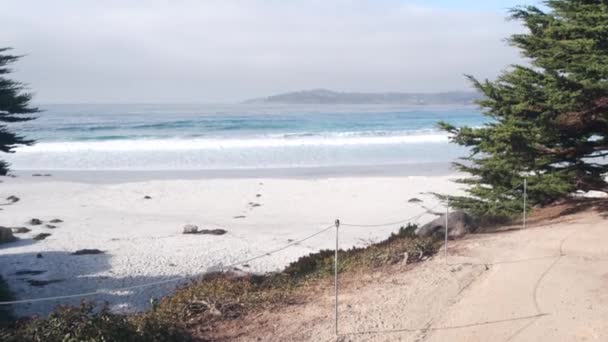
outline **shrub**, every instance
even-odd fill
[[[12,313],[9,306],[0,306],[0,328],[8,325],[13,319]],[[12,294],[8,286],[2,277],[0,277],[0,301],[9,301],[14,299]]]
[[[83,302],[79,307],[60,306],[47,318],[34,318],[16,322],[11,330],[5,329],[0,336],[7,342],[47,342],[60,341],[65,342],[80,341],[95,342],[118,341],[188,341],[192,339],[188,333],[171,323],[158,320],[152,320],[145,318],[137,320],[127,316],[112,313],[106,305],[97,311],[92,303]]]

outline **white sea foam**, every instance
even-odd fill
[[[339,135],[284,138],[276,137],[246,138],[241,139],[229,138],[214,138],[210,139],[200,138],[186,139],[182,138],[176,139],[149,139],[127,140],[92,141],[48,142],[42,142],[32,146],[26,146],[18,148],[19,153],[38,152],[68,152],[91,151],[169,151],[192,150],[208,150],[266,148],[298,147],[315,146],[341,146],[374,145],[412,144],[435,143],[447,143],[448,136],[444,134],[425,134],[381,136],[358,136],[351,133],[342,133]]]

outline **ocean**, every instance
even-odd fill
[[[380,168],[386,165],[446,164],[466,154],[467,150],[448,142],[448,136],[437,128],[436,123],[441,120],[459,125],[480,126],[487,120],[476,107],[458,106],[371,106],[321,105],[274,105],[244,104],[222,105],[40,105],[43,110],[34,121],[13,125],[20,134],[37,140],[36,145],[18,148],[17,153],[1,156],[10,162],[14,170],[73,170],[77,171],[148,170],[245,170],[323,168],[350,168],[365,166]]]

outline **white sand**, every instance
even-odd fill
[[[16,179],[4,178],[0,188],[0,198],[17,195],[22,200],[12,205],[0,207],[0,226],[25,226],[32,229],[31,233],[18,235],[21,241],[0,246],[0,272],[20,299],[72,294],[148,283],[178,276],[184,279],[284,246],[291,239],[299,239],[331,225],[337,217],[344,223],[372,224],[396,221],[424,212],[439,203],[429,192],[457,193],[458,187],[451,177],[367,177],[324,179],[231,179],[163,180],[114,184],[93,184],[21,177]],[[261,272],[277,270],[301,256],[323,249],[335,247],[334,231],[330,230],[302,244],[252,262],[239,268],[246,271]],[[89,298],[109,301],[115,309],[134,310],[146,308],[150,298],[164,295],[178,284],[172,283],[133,291],[114,292]],[[362,245],[385,238],[399,228],[399,224],[376,228],[342,227],[340,236],[342,248]],[[77,303],[79,299],[13,306],[17,314],[46,313],[58,303]],[[224,236],[181,235],[184,224],[195,224],[204,229],[223,228],[229,232]],[[56,218],[63,220],[55,230],[26,224],[32,217],[47,221]],[[73,256],[69,253],[84,248],[96,248],[106,252],[101,255]],[[30,286],[27,279],[63,281],[40,287]],[[14,275],[18,270],[44,270],[42,275]],[[30,238],[41,232],[52,233],[46,240],[36,242]],[[417,222],[426,222],[435,217],[426,213]],[[408,203],[413,196],[422,199],[423,203]],[[260,203],[259,207],[252,207],[249,203]],[[36,258],[36,253],[42,253],[43,259]],[[143,199],[147,194],[153,199]],[[440,205],[436,211],[445,210]]]

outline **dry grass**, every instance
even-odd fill
[[[153,311],[143,314],[164,321],[174,321],[183,322],[188,330],[202,340],[211,339],[218,324],[237,319],[247,314],[253,314],[281,306],[301,303],[315,286],[324,280],[333,277],[334,251],[324,250],[303,257],[286,267],[282,272],[259,275],[238,276],[233,274],[210,274],[179,289],[172,295],[163,299]],[[384,241],[365,248],[356,248],[339,251],[339,272],[349,273],[375,269],[399,263],[413,263],[436,252],[440,243],[432,239],[418,238],[413,235],[416,226],[407,226]]]

